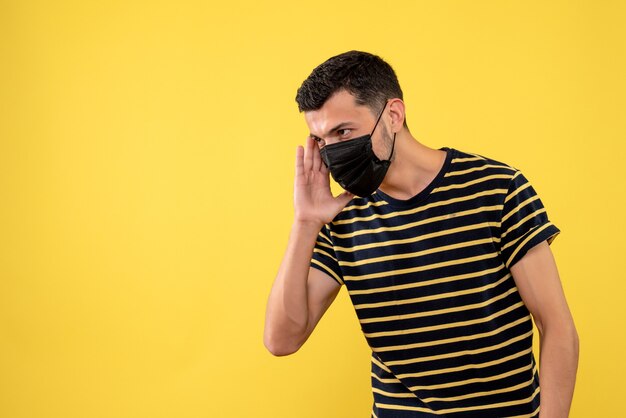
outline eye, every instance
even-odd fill
[[[346,137],[350,135],[352,130],[353,129],[341,129],[337,131],[340,136],[342,137]]]
[[[318,137],[312,135],[310,136],[317,144],[317,145],[321,147],[325,145],[325,144],[324,140]]]

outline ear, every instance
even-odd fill
[[[396,133],[402,130],[405,118],[405,106],[403,101],[399,98],[390,99],[389,106],[389,110],[391,118],[391,126],[392,132]]]

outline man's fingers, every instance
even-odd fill
[[[314,140],[309,136],[306,141],[306,145],[304,155],[304,172],[307,173],[311,171],[313,166],[313,155]]]
[[[304,150],[302,146],[298,146],[296,150],[296,177],[300,176],[303,174],[304,170],[303,164]]]
[[[329,173],[328,169],[324,163],[323,164],[323,160],[322,163],[320,167],[320,172],[324,174],[328,174]],[[321,157],[320,158],[321,160]]]
[[[323,165],[322,162],[319,148],[316,143],[315,145],[314,143],[314,149],[312,150],[313,158],[313,166],[312,168],[314,172],[320,171],[321,165]]]

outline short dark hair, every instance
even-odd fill
[[[315,68],[297,91],[296,100],[300,112],[320,109],[327,100],[336,92],[345,89],[354,96],[357,104],[368,106],[375,115],[382,109],[388,99],[397,98],[403,99],[403,94],[396,75],[392,67],[377,55],[360,51],[353,50],[332,57]]]

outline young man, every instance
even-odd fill
[[[452,148],[431,149],[417,141],[407,129],[402,92],[393,69],[379,57],[363,52],[351,51],[331,58],[316,68],[298,90],[296,100],[311,131],[305,146],[296,149],[295,216],[287,248],[268,300],[264,342],[270,353],[279,356],[294,353],[304,344],[342,286],[346,286],[372,354],[373,417],[567,417],[573,393],[578,357],[578,338],[549,245],[560,231],[550,221],[539,197],[521,172],[507,164]],[[539,371],[532,352],[532,316],[540,333],[541,353]],[[347,191],[334,198],[329,188],[329,173]]]

